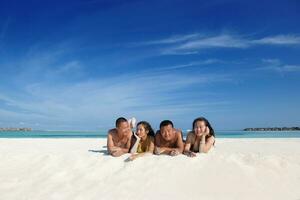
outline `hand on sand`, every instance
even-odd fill
[[[180,154],[181,153],[177,150],[172,150],[170,153],[171,156],[176,156]]]
[[[129,158],[130,162],[131,161],[135,160],[138,156],[138,154],[132,154]]]
[[[195,152],[190,151],[183,153],[189,157],[196,157],[197,154]]]
[[[112,153],[118,151],[122,150],[121,149],[120,147],[112,147],[110,150]]]
[[[122,148],[116,147],[112,147],[110,150],[111,154],[114,156],[119,156],[123,154],[122,150],[120,149]]]
[[[157,147],[155,149],[155,154],[159,155],[159,154],[163,153],[163,150],[161,148]]]
[[[115,150],[117,151],[113,151],[110,153],[114,156],[118,157],[124,154],[122,151],[123,150]]]
[[[128,162],[135,160],[138,156],[138,154],[130,154],[132,155],[123,161]]]

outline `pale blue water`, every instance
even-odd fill
[[[107,134],[105,131],[90,131],[86,132],[80,131],[39,131],[21,132],[17,132],[8,131],[4,132],[0,132],[0,138],[106,138]],[[216,131],[216,137],[219,138],[300,138],[300,131]],[[186,135],[186,133],[184,133],[184,138]]]

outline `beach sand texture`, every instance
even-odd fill
[[[59,199],[70,200],[82,199],[86,200],[113,199],[184,199],[188,200],[193,199],[238,199],[289,199],[300,200],[300,139],[217,139],[215,148],[207,154],[199,154],[194,159],[181,155],[175,157],[154,155],[142,157],[130,162],[124,162],[129,154],[116,158],[106,155],[106,139],[0,139],[0,200],[55,200]]]

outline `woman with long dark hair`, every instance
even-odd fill
[[[188,133],[184,149],[184,154],[188,156],[192,157],[196,156],[196,152],[205,153],[207,153],[215,143],[215,135],[214,130],[206,118],[202,117],[198,117],[200,118],[196,118],[193,122],[193,130]]]
[[[155,135],[153,130],[151,126],[148,122],[144,121],[139,121],[141,122],[137,123],[136,130],[136,134],[132,137],[132,141],[131,144],[133,144],[130,151],[132,154],[129,158],[129,160],[133,160],[146,154],[149,153],[153,154],[154,148],[154,137]]]

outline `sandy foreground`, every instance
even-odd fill
[[[196,158],[191,158],[181,155],[175,157],[165,156],[148,156],[140,158],[132,162],[124,162],[128,155],[116,158],[106,155],[106,139],[0,139],[0,200],[21,200],[25,199],[32,200],[62,199],[71,200],[82,199],[86,200],[113,199],[200,199],[238,199],[289,199],[300,200],[300,139],[217,139],[216,146],[209,154],[199,154]]]

